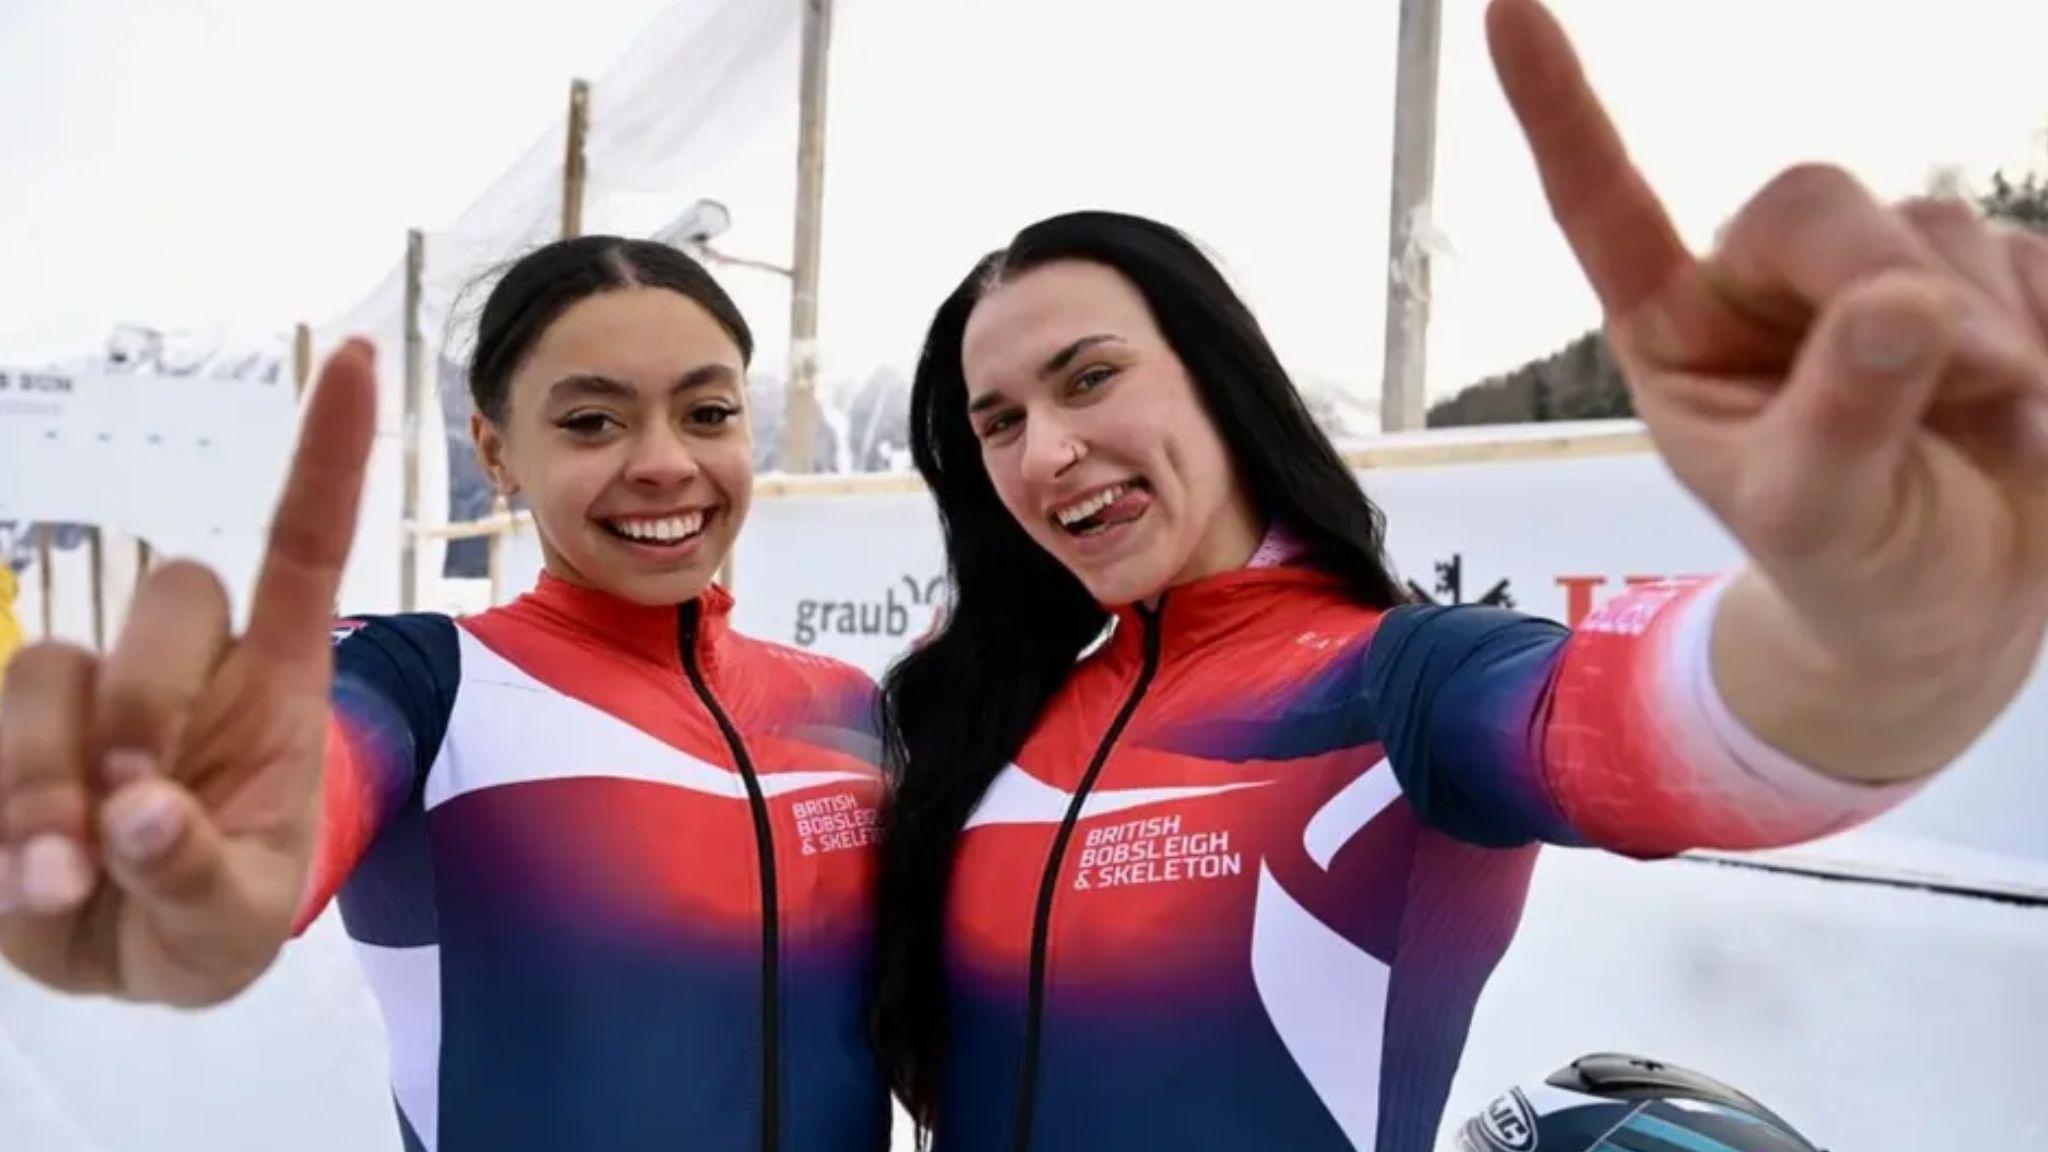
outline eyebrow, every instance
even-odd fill
[[[549,387],[550,400],[571,396],[606,396],[621,399],[638,398],[639,390],[631,384],[601,373],[576,373],[562,378]],[[670,389],[671,394],[683,392],[718,384],[730,384],[737,378],[729,366],[722,364],[706,364],[692,369],[677,379]]]
[[[1122,339],[1114,334],[1098,333],[1077,339],[1064,346],[1048,358],[1037,371],[1038,378],[1042,379],[1056,374],[1066,369],[1076,357],[1090,348],[1106,343],[1121,343]],[[1000,392],[988,392],[972,401],[967,409],[970,415],[978,414],[1000,403],[1002,399]]]

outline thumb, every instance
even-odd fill
[[[1951,357],[1950,297],[1940,281],[1920,274],[1885,274],[1848,288],[1825,308],[1803,342],[1782,392],[1765,410],[1743,465],[1741,524],[1756,547],[1780,559],[1805,555],[1878,530],[1898,492],[1897,472]]]

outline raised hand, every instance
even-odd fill
[[[1881,204],[1844,172],[1814,165],[1786,171],[1760,190],[1703,258],[1689,253],[1645,177],[1633,166],[1557,23],[1535,0],[1494,0],[1487,19],[1497,72],[1530,145],[1554,214],[1604,307],[1608,336],[1650,435],[1675,475],[1725,523],[1819,648],[1844,665],[1862,663],[1876,675],[1936,679],[1993,663],[2016,685],[2038,650],[2048,615],[2048,240],[1987,222],[1959,203]]]
[[[231,636],[229,605],[217,577],[195,563],[167,562],[141,581],[124,628],[106,657],[49,641],[21,650],[10,667],[0,704],[0,954],[29,976],[57,989],[181,1005],[211,1004],[243,989],[265,969],[287,938],[313,853],[332,673],[330,636],[334,602],[353,536],[377,409],[370,347],[353,341],[327,361],[313,392],[262,563],[246,635]]]

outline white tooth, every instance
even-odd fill
[[[1107,508],[1123,495],[1129,485],[1118,484],[1077,505],[1071,506],[1058,514],[1062,524],[1069,525],[1094,515]]]
[[[702,528],[704,514],[700,511],[678,515],[658,520],[618,520],[611,522],[617,530],[630,538],[660,542],[676,542],[695,534]]]

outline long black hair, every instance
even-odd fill
[[[1055,261],[1082,260],[1112,268],[1138,289],[1164,337],[1184,365],[1259,509],[1307,546],[1306,562],[1339,576],[1359,602],[1386,608],[1406,598],[1384,555],[1383,518],[1315,422],[1252,314],[1211,261],[1182,233],[1149,219],[1092,211],[1059,216],[1028,226],[1005,248],[982,259],[939,309],[928,332],[912,387],[910,433],[914,462],[935,497],[946,547],[952,597],[937,631],[889,670],[883,681],[883,725],[892,786],[883,818],[879,974],[873,1025],[886,1072],[915,1119],[928,1128],[937,1116],[940,1069],[947,1037],[942,949],[943,917],[957,835],[986,789],[1023,744],[1044,706],[1106,622],[1106,612],[1060,562],[1035,544],[998,499],[969,419],[961,353],[967,320],[984,294],[1014,276]]]
[[[751,331],[731,298],[700,263],[678,249],[658,242],[607,235],[587,235],[552,242],[523,255],[498,278],[482,309],[467,376],[476,410],[495,424],[504,424],[511,379],[530,350],[554,320],[583,299],[607,291],[635,287],[651,287],[674,291],[703,307],[736,343],[744,363],[750,362],[754,344]]]

